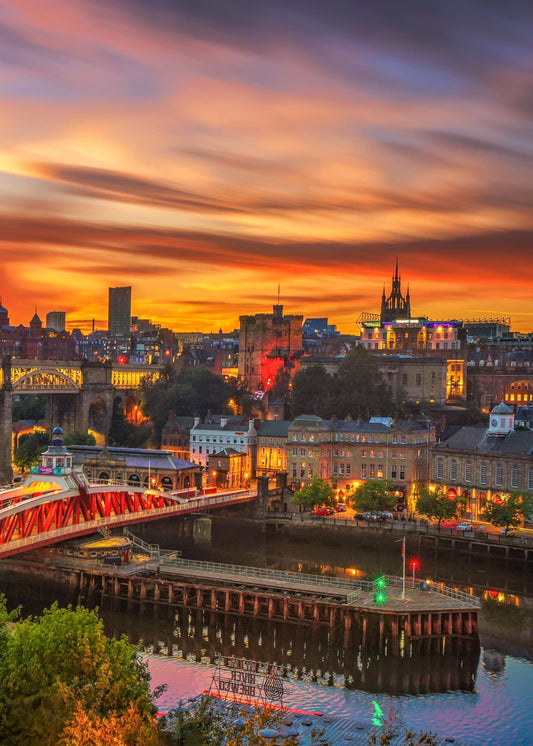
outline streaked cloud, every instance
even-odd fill
[[[267,310],[281,281],[287,312],[328,316],[345,331],[354,331],[359,312],[376,310],[397,255],[417,313],[441,316],[511,315],[515,328],[531,329],[529,277],[533,268],[532,168],[533,10],[521,0],[468,0],[355,3],[351,0],[269,0],[265,3],[168,0],[48,0],[6,0],[0,12],[0,80],[4,103],[0,139],[9,146],[0,150],[0,243],[4,265],[2,298],[13,320],[26,322],[37,304],[42,315],[53,306],[68,309],[69,325],[86,325],[89,318],[106,319],[107,286],[132,283],[134,313],[175,328],[234,328],[239,315]]]

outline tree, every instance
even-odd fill
[[[66,725],[61,734],[58,746],[148,746],[162,743],[160,733],[151,721],[147,722],[132,704],[121,716],[112,711],[106,716],[86,712],[79,702],[71,721]]]
[[[0,656],[0,744],[19,746],[34,744],[41,746],[56,746],[61,743],[62,734],[70,735],[78,706],[95,723],[111,715],[119,719],[132,708],[148,732],[157,733],[146,665],[138,657],[136,648],[128,643],[125,637],[115,640],[105,636],[102,622],[95,613],[80,607],[61,609],[55,604],[40,617],[24,619],[15,623],[10,630]],[[140,742],[132,739],[123,741],[125,746],[140,746]],[[0,621],[4,622],[4,639],[5,635],[5,608],[0,614]]]
[[[332,411],[333,397],[333,380],[322,365],[314,365],[297,372],[293,380],[291,404],[291,412],[293,417],[303,414],[313,414],[323,417],[329,417]]]
[[[334,501],[334,490],[327,482],[315,476],[310,483],[294,493],[295,500],[305,509],[311,509],[318,505],[331,505]]]
[[[394,411],[394,405],[390,389],[385,382],[379,368],[378,360],[360,344],[351,351],[339,365],[338,374],[335,384],[335,403],[338,409],[337,413],[341,418],[348,415],[366,417],[372,415],[392,415]]]
[[[484,511],[483,518],[496,526],[501,526],[506,528],[519,526],[522,522],[524,518],[533,514],[533,496],[527,494],[523,494],[518,491],[513,491],[508,495],[503,495],[501,502],[492,501],[487,503]]]
[[[172,366],[166,366],[164,370],[165,374],[153,383],[146,379],[140,385],[141,407],[144,415],[150,419],[153,429],[152,441],[159,448],[161,441],[161,431],[168,419],[169,412],[188,416],[197,415],[203,418],[209,411],[223,413],[228,411],[228,404],[232,391],[229,385],[220,377],[204,366],[184,369],[178,378]]]
[[[365,483],[361,484],[355,491],[352,497],[353,504],[358,510],[372,512],[379,512],[392,509],[396,504],[397,499],[393,491],[391,481],[384,479],[368,479]]]
[[[12,421],[27,420],[39,420],[45,418],[46,408],[46,398],[43,396],[21,396],[13,402],[12,413]]]
[[[417,490],[416,505],[415,503],[416,512],[429,518],[438,520],[438,529],[443,519],[449,519],[455,517],[462,502],[453,497],[449,497],[442,487],[438,487],[431,489],[423,485],[418,485]]]
[[[81,445],[96,446],[96,440],[95,436],[89,433],[74,433],[76,434],[67,435],[63,438],[63,442],[66,447],[73,445]]]
[[[40,431],[35,431],[34,433],[21,435],[19,439],[19,444],[14,453],[14,461],[15,465],[24,471],[39,463],[41,454],[47,449],[50,444],[49,436],[46,432]]]

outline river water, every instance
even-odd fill
[[[284,703],[291,707],[366,722],[370,722],[377,701],[386,713],[391,707],[407,725],[473,744],[492,744],[496,746],[533,745],[533,718],[531,712],[533,686],[533,577],[523,566],[438,556],[433,551],[419,557],[421,568],[416,575],[442,581],[459,589],[472,591],[483,600],[480,615],[480,649],[455,649],[445,656],[420,656],[407,661],[382,660],[370,657],[361,673],[361,662],[347,659],[347,654],[325,630],[215,614],[208,615],[188,610],[141,617],[102,602],[101,613],[108,633],[117,635],[126,632],[132,641],[144,640],[153,685],[168,684],[157,706],[163,712],[209,688],[217,655],[234,655],[259,661],[283,663],[287,672]],[[285,570],[349,577],[373,577],[380,573],[401,574],[401,545],[361,533],[348,539],[325,532],[305,537],[266,536],[249,523],[244,529],[236,520],[215,519],[212,544],[195,544],[179,535],[176,523],[145,525],[144,539],[172,549],[181,548],[184,557]],[[74,600],[41,584],[32,590],[30,582],[23,588],[0,575],[0,590],[6,593],[11,606],[22,602],[27,610],[34,613],[57,597],[64,603]]]

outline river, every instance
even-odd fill
[[[347,670],[357,672],[357,662],[346,660],[346,653],[326,632],[254,619],[246,619],[218,614],[205,617],[185,610],[150,618],[128,615],[104,602],[101,612],[108,634],[127,633],[133,641],[143,639],[149,651],[147,656],[154,686],[165,683],[169,686],[157,705],[162,712],[208,688],[215,668],[210,663],[217,654],[230,654],[262,661],[282,662],[287,666],[286,705],[369,723],[376,700],[386,712],[392,707],[407,725],[473,744],[503,746],[533,744],[533,725],[530,709],[533,680],[533,575],[521,565],[455,559],[430,552],[419,557],[421,568],[416,575],[442,581],[461,590],[471,590],[482,599],[480,626],[481,650],[464,650],[445,656],[398,661],[369,659],[364,676],[352,676],[349,690],[345,686]],[[266,535],[252,525],[241,526],[237,519],[215,519],[212,544],[196,544],[180,535],[174,522],[146,525],[143,529],[144,538],[169,549],[181,548],[184,557],[286,570],[350,577],[373,577],[380,573],[401,574],[401,545],[359,533],[348,541],[338,535],[327,534],[289,538],[278,534]],[[27,611],[36,612],[56,598],[52,588],[27,584],[23,590],[6,578],[0,580],[0,591],[5,592],[11,605],[23,603]],[[75,599],[59,598],[62,604]]]

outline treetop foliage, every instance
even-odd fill
[[[372,512],[378,512],[386,510],[390,510],[396,506],[397,498],[393,491],[392,482],[386,479],[368,479],[355,490],[352,497],[353,504],[358,510]]]
[[[417,512],[431,519],[437,519],[439,527],[442,520],[447,519],[454,518],[462,507],[464,503],[460,498],[454,497],[450,497],[442,487],[437,487],[432,490],[422,484],[417,487],[416,510]]]
[[[88,726],[98,729],[108,717],[112,718],[115,732],[122,722],[122,740],[90,741],[94,744],[120,743],[126,746],[139,746],[157,742],[157,731],[146,666],[139,658],[136,649],[124,637],[118,640],[105,637],[102,622],[95,613],[83,608],[59,608],[55,603],[39,617],[16,621],[9,629],[5,603],[0,599],[0,682],[0,744],[12,746],[74,744],[79,725],[85,717]],[[127,735],[126,724],[137,722],[136,734]],[[138,740],[141,732],[146,740]]]
[[[304,413],[313,414],[327,418],[333,416],[343,418],[347,416],[368,418],[373,415],[392,416],[397,412],[397,404],[393,399],[390,389],[382,377],[377,359],[368,351],[360,345],[352,350],[339,365],[337,378],[333,379],[322,365],[312,366],[296,374],[293,381],[291,409],[293,417]]]
[[[486,503],[483,518],[496,526],[509,527],[514,527],[519,526],[524,518],[533,514],[533,496],[527,494],[523,494],[518,491],[513,491],[508,495],[503,496],[501,502],[492,501]]]
[[[310,483],[294,493],[294,499],[302,506],[306,508],[311,508],[318,505],[324,505],[326,506],[334,504],[334,490],[327,482],[315,476]]]

